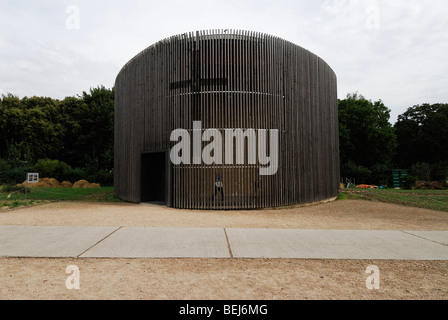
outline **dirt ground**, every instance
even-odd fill
[[[0,300],[66,299],[93,300],[113,299],[176,300],[342,300],[390,300],[446,300],[448,296],[448,261],[395,261],[270,259],[45,259],[0,258]],[[33,207],[0,212],[0,225],[94,226],[203,227],[246,228],[337,229],[360,230],[448,230],[448,213],[367,201],[344,200],[304,207],[292,207],[272,210],[224,211],[178,210],[155,205],[114,203],[81,203],[65,202],[51,203]],[[80,273],[80,290],[69,290],[66,286],[66,268],[71,265],[79,266]],[[366,268],[372,265],[378,266],[380,273],[380,289],[370,291],[366,286],[367,275]]]

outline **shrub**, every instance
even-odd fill
[[[81,168],[76,168],[72,170],[70,176],[66,178],[68,179],[66,180],[73,182],[87,178],[86,177],[86,173],[85,169]]]
[[[24,186],[20,186],[15,184],[8,184],[4,186],[3,185],[2,192],[5,193],[13,193],[11,192],[20,193],[25,193],[25,188]],[[29,194],[30,190],[30,189],[28,189],[27,191]]]
[[[11,169],[5,173],[4,172],[4,176],[3,183],[12,184],[16,184],[24,182],[26,179],[27,172],[29,172],[31,168],[27,167],[17,167]]]
[[[414,188],[416,184],[417,180],[417,177],[412,175],[404,175],[406,176],[402,176],[400,179],[404,189],[410,190]]]
[[[60,181],[67,180],[71,180],[73,169],[67,164],[61,161],[57,160],[45,159],[40,159],[33,167],[33,171],[38,172],[42,178],[46,177],[50,178],[54,178]]]
[[[2,183],[6,183],[6,176],[10,169],[11,169],[11,165],[5,160],[0,158],[0,184]]]
[[[95,182],[93,183],[98,183],[104,186],[112,186],[113,184],[113,173],[112,171],[104,170],[99,170],[96,172],[91,174],[87,176],[88,181]]]
[[[416,180],[426,181],[430,181],[431,179],[431,166],[427,163],[420,163],[420,162],[415,164],[411,167],[409,171],[410,175],[414,176],[418,179]]]
[[[370,183],[372,172],[372,171],[365,167],[364,166],[355,164],[354,162],[348,161],[348,162],[342,165],[341,168],[341,172],[342,172],[344,176],[349,177],[355,178],[356,182],[359,183]]]
[[[434,164],[432,168],[432,175],[431,180],[434,181],[438,181],[443,188],[447,188],[448,176],[448,162],[440,162],[435,164]]]

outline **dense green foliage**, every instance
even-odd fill
[[[395,160],[398,166],[410,169],[410,173],[419,180],[428,181],[441,181],[446,183],[446,178],[448,175],[448,104],[424,104],[409,108],[404,114],[400,115],[395,126],[398,145]]]
[[[416,181],[437,181],[445,187],[448,173],[448,104],[421,105],[410,108],[403,114],[399,116],[397,123],[393,126],[389,123],[390,111],[381,101],[372,102],[357,94],[350,94],[343,100],[339,100],[340,155],[341,161],[341,176],[350,179],[355,179],[357,183],[372,184],[391,186],[392,182],[392,169],[408,169],[409,177],[405,179],[406,188],[414,186]]]
[[[392,162],[396,146],[396,137],[394,127],[389,123],[390,115],[390,110],[384,105],[382,101],[372,102],[357,94],[347,95],[346,100],[339,100],[340,155],[341,165],[341,173],[342,177],[355,178],[357,182],[368,184],[388,184],[391,177]]]
[[[51,177],[60,180],[74,181],[79,179],[83,179],[108,185],[112,185],[113,156],[113,130],[114,90],[102,87],[91,89],[77,97],[68,97],[61,101],[44,97],[19,98],[10,94],[1,96],[0,106],[0,183],[15,183],[24,181],[28,170],[40,172],[42,177]]]

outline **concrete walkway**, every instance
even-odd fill
[[[207,228],[93,227],[0,226],[0,257],[97,258],[267,258],[332,259],[413,260],[448,260],[448,231],[402,231],[314,230],[269,229]]]

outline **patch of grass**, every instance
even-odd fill
[[[348,197],[346,193],[339,193],[338,198],[337,196],[337,200],[346,200]]]
[[[47,202],[48,201],[40,200],[0,200],[0,210],[17,208],[19,207],[23,207],[36,205],[38,204]]]
[[[441,211],[448,212],[448,190],[406,190],[384,189],[368,189],[358,193],[353,192],[351,193],[341,193],[345,195],[340,199],[354,199],[373,200],[402,205]],[[357,188],[356,191],[360,191]]]
[[[8,199],[8,194],[0,194],[0,200],[18,201],[19,200],[24,201],[33,200],[56,201],[80,201],[103,202],[120,202],[120,200],[114,196],[113,187],[104,187],[100,188],[30,188],[26,194],[12,193]]]

